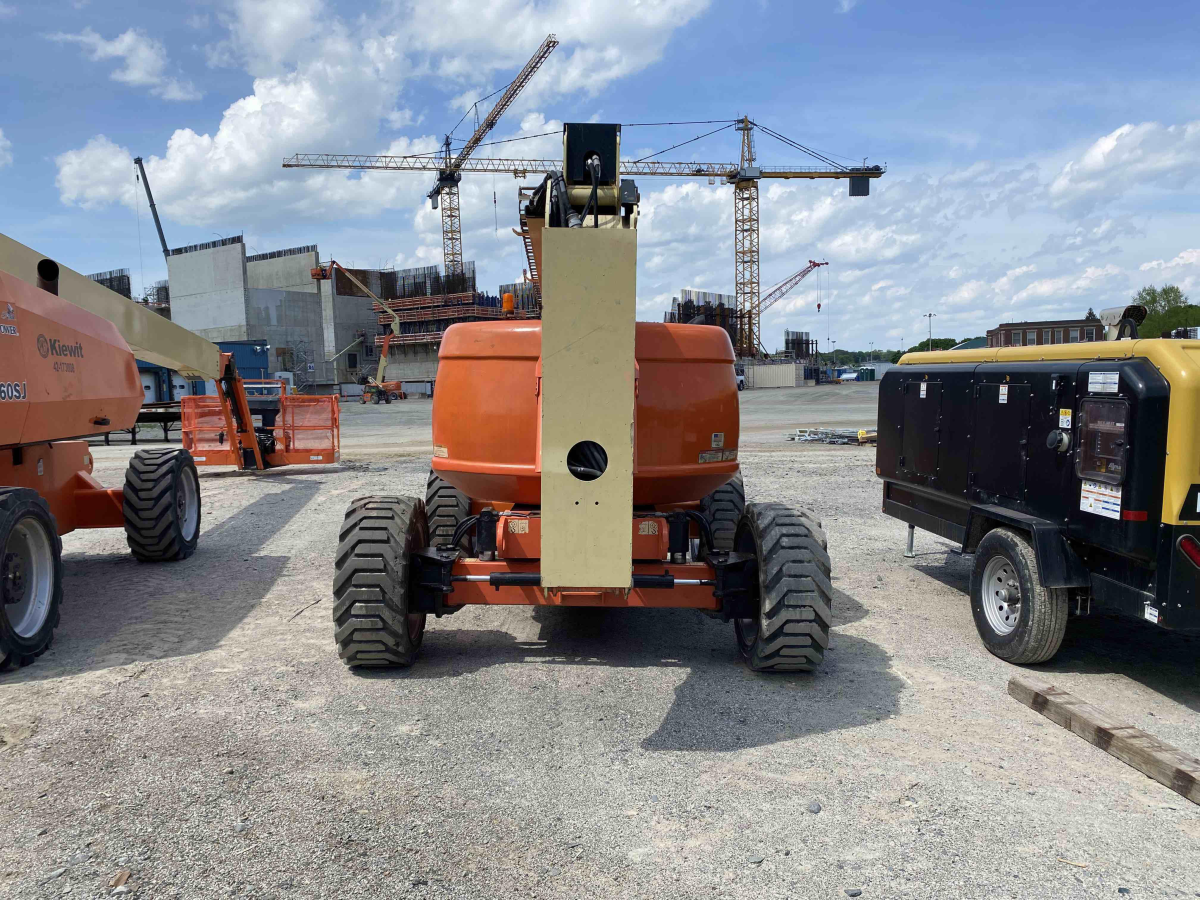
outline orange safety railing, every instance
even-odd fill
[[[340,413],[337,396],[286,395],[282,380],[246,379],[242,382],[251,407],[256,429],[263,428],[261,415],[253,413],[253,400],[264,397],[277,397],[279,406],[271,432],[275,440],[274,451],[266,455],[265,462],[271,466],[294,464],[333,463],[340,460]],[[218,396],[192,396],[182,398],[182,443],[199,465],[238,465],[236,441],[231,442],[224,410]]]

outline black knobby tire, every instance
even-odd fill
[[[745,495],[742,474],[739,470],[731,480],[700,500],[700,511],[708,523],[713,535],[713,549],[719,551],[729,551],[733,549],[736,529],[745,509]]]
[[[388,397],[389,395],[389,402],[395,400],[399,400],[400,398],[399,393],[395,391],[390,391]]]
[[[340,534],[333,581],[335,638],[340,656],[347,666],[411,666],[423,639],[427,614],[409,613],[411,554],[426,545],[425,510],[421,499],[395,496],[375,496],[356,499],[348,508]]]
[[[734,538],[737,552],[755,553],[758,563],[757,617],[753,619],[734,619],[734,626],[739,648],[749,667],[756,671],[811,671],[821,663],[828,644],[831,621],[832,590],[826,537],[818,522],[805,510],[797,510],[778,503],[752,503],[747,506]]]
[[[384,402],[389,405],[392,401],[392,397],[390,393],[384,393],[383,396]]]
[[[1069,612],[1068,591],[1061,588],[1047,588],[1042,585],[1034,551],[1026,535],[1007,528],[997,528],[985,534],[976,551],[970,589],[972,612],[977,630],[986,648],[993,654],[1013,664],[1026,665],[1046,662],[1056,654],[1064,638]],[[1019,591],[1014,612],[1009,594],[1014,584],[1005,572],[1015,575],[1015,586]],[[1005,617],[1011,618],[1011,631],[1003,633]],[[985,574],[991,568],[998,573],[989,576],[985,585]],[[991,616],[984,606],[985,602],[991,605]],[[1003,590],[1007,596],[998,597],[997,590]]]
[[[127,467],[123,496],[124,525],[128,544],[135,558],[142,562],[158,562],[183,560],[193,555],[197,546],[201,522],[201,503],[198,476],[191,454],[186,449],[146,449],[137,451]]]
[[[55,628],[59,625],[62,597],[62,547],[55,520],[46,503],[34,490],[22,488],[0,488],[0,671],[29,664],[51,645]]]
[[[377,405],[381,402],[380,395],[377,391],[372,394],[372,403]]]
[[[428,477],[425,501],[425,513],[428,533],[431,544],[437,546],[449,546],[455,531],[461,521],[470,515],[471,501],[463,492],[442,479],[431,469]],[[469,535],[459,544],[463,545],[469,541]]]

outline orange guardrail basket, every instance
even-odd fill
[[[281,381],[245,379],[243,383],[265,463],[271,467],[301,464],[328,464],[340,461],[340,425],[338,396],[287,395]],[[238,448],[229,433],[229,420],[221,396],[186,396],[181,400],[183,448],[190,450],[197,465],[239,465]]]

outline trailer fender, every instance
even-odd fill
[[[1066,539],[1062,528],[1054,522],[998,506],[988,505],[971,506],[968,516],[963,545],[963,553],[974,553],[982,537],[990,530],[1000,525],[1006,525],[1028,534],[1033,547],[1042,586],[1049,588],[1078,588],[1089,587],[1091,583],[1089,572],[1076,552]]]

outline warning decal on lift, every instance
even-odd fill
[[[923,382],[920,385],[920,398],[925,399],[927,395],[927,384]]]
[[[999,385],[999,403],[1003,404],[1007,404],[1008,400],[1008,385]]]
[[[1061,428],[1070,429],[1072,422],[1072,410],[1068,408],[1059,409],[1059,427]]]
[[[1088,392],[1103,393],[1117,393],[1119,382],[1119,372],[1090,372],[1088,379]]]
[[[1149,621],[1157,625],[1159,621],[1159,610],[1155,607],[1151,606],[1147,604],[1144,609],[1144,618]]]
[[[1113,519],[1119,520],[1121,516],[1121,487],[1085,480],[1081,485],[1080,510]]]

